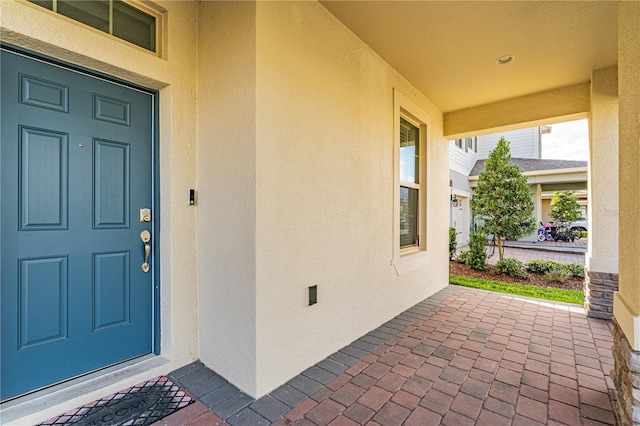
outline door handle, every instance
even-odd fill
[[[151,250],[150,240],[152,236],[148,230],[141,231],[140,238],[144,245],[144,250],[145,254],[144,261],[141,267],[143,272],[147,273],[150,269],[150,266],[148,262]]]

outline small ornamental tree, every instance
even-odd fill
[[[486,269],[487,261],[487,254],[486,250],[487,238],[486,234],[481,229],[480,231],[476,231],[470,234],[469,243],[469,250],[465,260],[466,264],[476,270],[480,270],[481,271]]]
[[[508,164],[511,158],[510,149],[510,143],[502,137],[485,162],[485,171],[480,174],[478,184],[470,203],[474,216],[482,222],[483,229],[487,232],[494,235],[498,246],[499,260],[504,259],[502,240],[516,240],[528,235],[536,229],[535,220],[532,215],[534,206],[529,185],[519,166]]]
[[[554,192],[551,202],[550,216],[557,222],[562,223],[572,222],[582,218],[582,214],[576,196],[570,191],[560,191],[558,192]]]
[[[453,260],[454,257],[457,249],[457,235],[456,228],[450,226],[449,231],[449,260]]]

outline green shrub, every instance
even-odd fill
[[[534,273],[542,273],[544,274],[558,270],[563,270],[569,273],[569,278],[572,276],[582,278],[585,276],[585,267],[581,264],[566,264],[548,260],[538,259],[529,261],[526,266],[527,271]]]
[[[537,260],[532,260],[527,263],[526,267],[527,271],[534,273],[546,273],[558,268],[562,266],[562,264],[554,261],[539,259],[535,259]]]
[[[564,282],[570,278],[572,274],[567,268],[561,268],[557,268],[545,273],[544,276],[548,281],[557,282]]]
[[[469,252],[465,259],[464,263],[476,270],[485,270],[487,263],[487,255],[486,251],[487,237],[485,233],[481,231],[476,231],[471,234],[469,240]]]
[[[457,242],[456,238],[457,232],[456,234],[456,229],[450,226],[449,231],[449,260],[453,260],[454,257],[457,249]]]
[[[460,263],[466,264],[467,263],[467,259],[469,256],[470,251],[468,250],[464,250],[460,252],[456,258],[456,261]]]
[[[585,276],[585,266],[582,264],[568,264],[566,265],[568,269],[574,277],[584,278]]]
[[[527,278],[526,268],[524,263],[514,258],[505,258],[507,259],[499,260],[496,264],[497,269],[502,272],[514,277],[525,279]]]

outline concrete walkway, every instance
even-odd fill
[[[587,251],[588,239],[582,239],[572,242],[559,242],[551,241],[539,242],[511,241],[504,243],[504,258],[513,257],[525,263],[531,260],[544,259],[569,264],[585,264],[585,255]],[[499,260],[497,246],[492,256],[488,257],[487,262],[493,265]],[[458,253],[462,250],[468,249],[468,246],[464,246],[458,249]],[[486,251],[491,252],[491,248],[489,246]]]
[[[201,400],[154,425],[159,426],[228,424],[233,426],[266,425],[344,426],[513,425],[611,425],[615,423],[611,400],[613,385],[608,375],[613,366],[611,351],[612,340],[609,322],[586,317],[581,306],[552,303],[453,286],[449,286],[354,342],[256,402],[200,363],[191,364],[171,373],[171,377]]]
[[[573,253],[586,253],[588,248],[588,240],[585,238],[571,242],[557,241],[546,241],[542,242],[534,241],[509,241],[504,243],[505,246],[520,248],[527,248],[548,251],[557,251]]]
[[[585,253],[574,253],[563,251],[546,249],[542,250],[535,248],[504,247],[504,257],[506,258],[513,257],[525,263],[531,260],[541,259],[550,260],[562,263],[571,264],[585,264]],[[499,259],[497,247],[493,255],[487,259],[487,263],[494,265]]]

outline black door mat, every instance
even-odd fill
[[[39,425],[107,426],[144,426],[149,425],[196,401],[166,377],[162,376],[134,386],[67,412],[62,415],[49,419]]]

